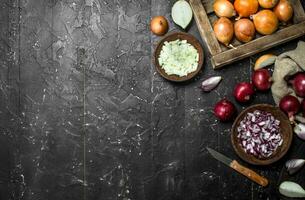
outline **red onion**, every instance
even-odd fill
[[[254,93],[253,85],[250,83],[245,82],[241,82],[236,85],[233,93],[236,100],[240,102],[246,102],[250,100]]]
[[[275,152],[278,147],[282,145],[283,140],[280,131],[280,121],[276,119],[271,113],[265,111],[257,110],[253,111],[255,112],[249,112],[240,123],[237,129],[238,134],[237,136],[241,145],[245,152],[259,158],[266,158],[271,156]]]
[[[268,70],[266,69],[261,69],[254,71],[254,72],[252,76],[252,82],[255,87],[259,90],[261,91],[265,91],[269,89],[270,89],[272,81],[271,77]]]
[[[233,103],[228,100],[224,99],[216,103],[216,104],[214,108],[214,113],[217,118],[221,121],[227,121],[231,120],[234,116],[236,112],[236,109]]]
[[[285,95],[280,101],[279,106],[281,110],[285,112],[288,116],[290,121],[294,121],[294,115],[298,112],[300,108],[300,104],[297,98],[291,95]]]
[[[298,73],[294,78],[292,81],[292,84],[296,94],[301,97],[305,97],[305,73]]]

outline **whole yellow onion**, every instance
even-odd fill
[[[226,0],[216,0],[213,5],[214,12],[215,12],[218,17],[226,17],[230,18],[236,15],[233,4],[230,1]]]
[[[219,42],[220,42],[228,46],[233,37],[234,33],[233,26],[233,24],[228,18],[224,17],[220,17],[215,23],[213,28],[214,30],[215,35]]]
[[[260,34],[265,35],[269,35],[273,33],[278,29],[278,25],[279,25],[278,19],[274,12],[270,11],[272,10],[262,10],[260,11],[256,14],[251,16],[253,19],[253,23],[254,21],[255,28]]]
[[[257,0],[235,0],[234,3],[234,7],[238,14],[239,14],[239,18],[244,17],[248,17],[256,13],[259,7],[259,4]]]
[[[290,3],[288,2],[290,1],[284,0],[280,0],[280,1],[273,10],[278,19],[283,22],[287,22],[292,18],[293,14],[293,9]]]
[[[251,41],[255,36],[255,27],[252,21],[246,18],[244,18],[235,22],[234,27],[234,31],[236,38],[240,41],[245,43]]]
[[[280,0],[258,0],[260,6],[263,8],[269,9],[274,7],[278,2]]]

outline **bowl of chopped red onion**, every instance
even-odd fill
[[[266,104],[258,104],[249,107],[240,113],[233,124],[231,138],[232,144],[238,156],[248,163],[258,165],[267,165],[276,162],[284,156],[290,148],[293,136],[291,124],[287,116],[277,107]]]

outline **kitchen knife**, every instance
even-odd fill
[[[210,148],[207,148],[207,149],[212,156],[219,161],[232,168],[241,174],[245,176],[251,180],[264,187],[268,185],[268,180],[264,177],[261,176],[252,170],[239,164],[236,160],[233,160],[218,152]]]

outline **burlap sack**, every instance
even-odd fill
[[[274,72],[272,77],[274,82],[271,88],[273,97],[276,104],[278,105],[281,98],[286,95],[289,94],[296,96],[291,86],[286,81],[288,77],[293,75],[297,73],[298,72],[305,71],[305,42],[301,41],[298,44],[296,49],[288,52],[286,52],[278,56],[275,62]]]

